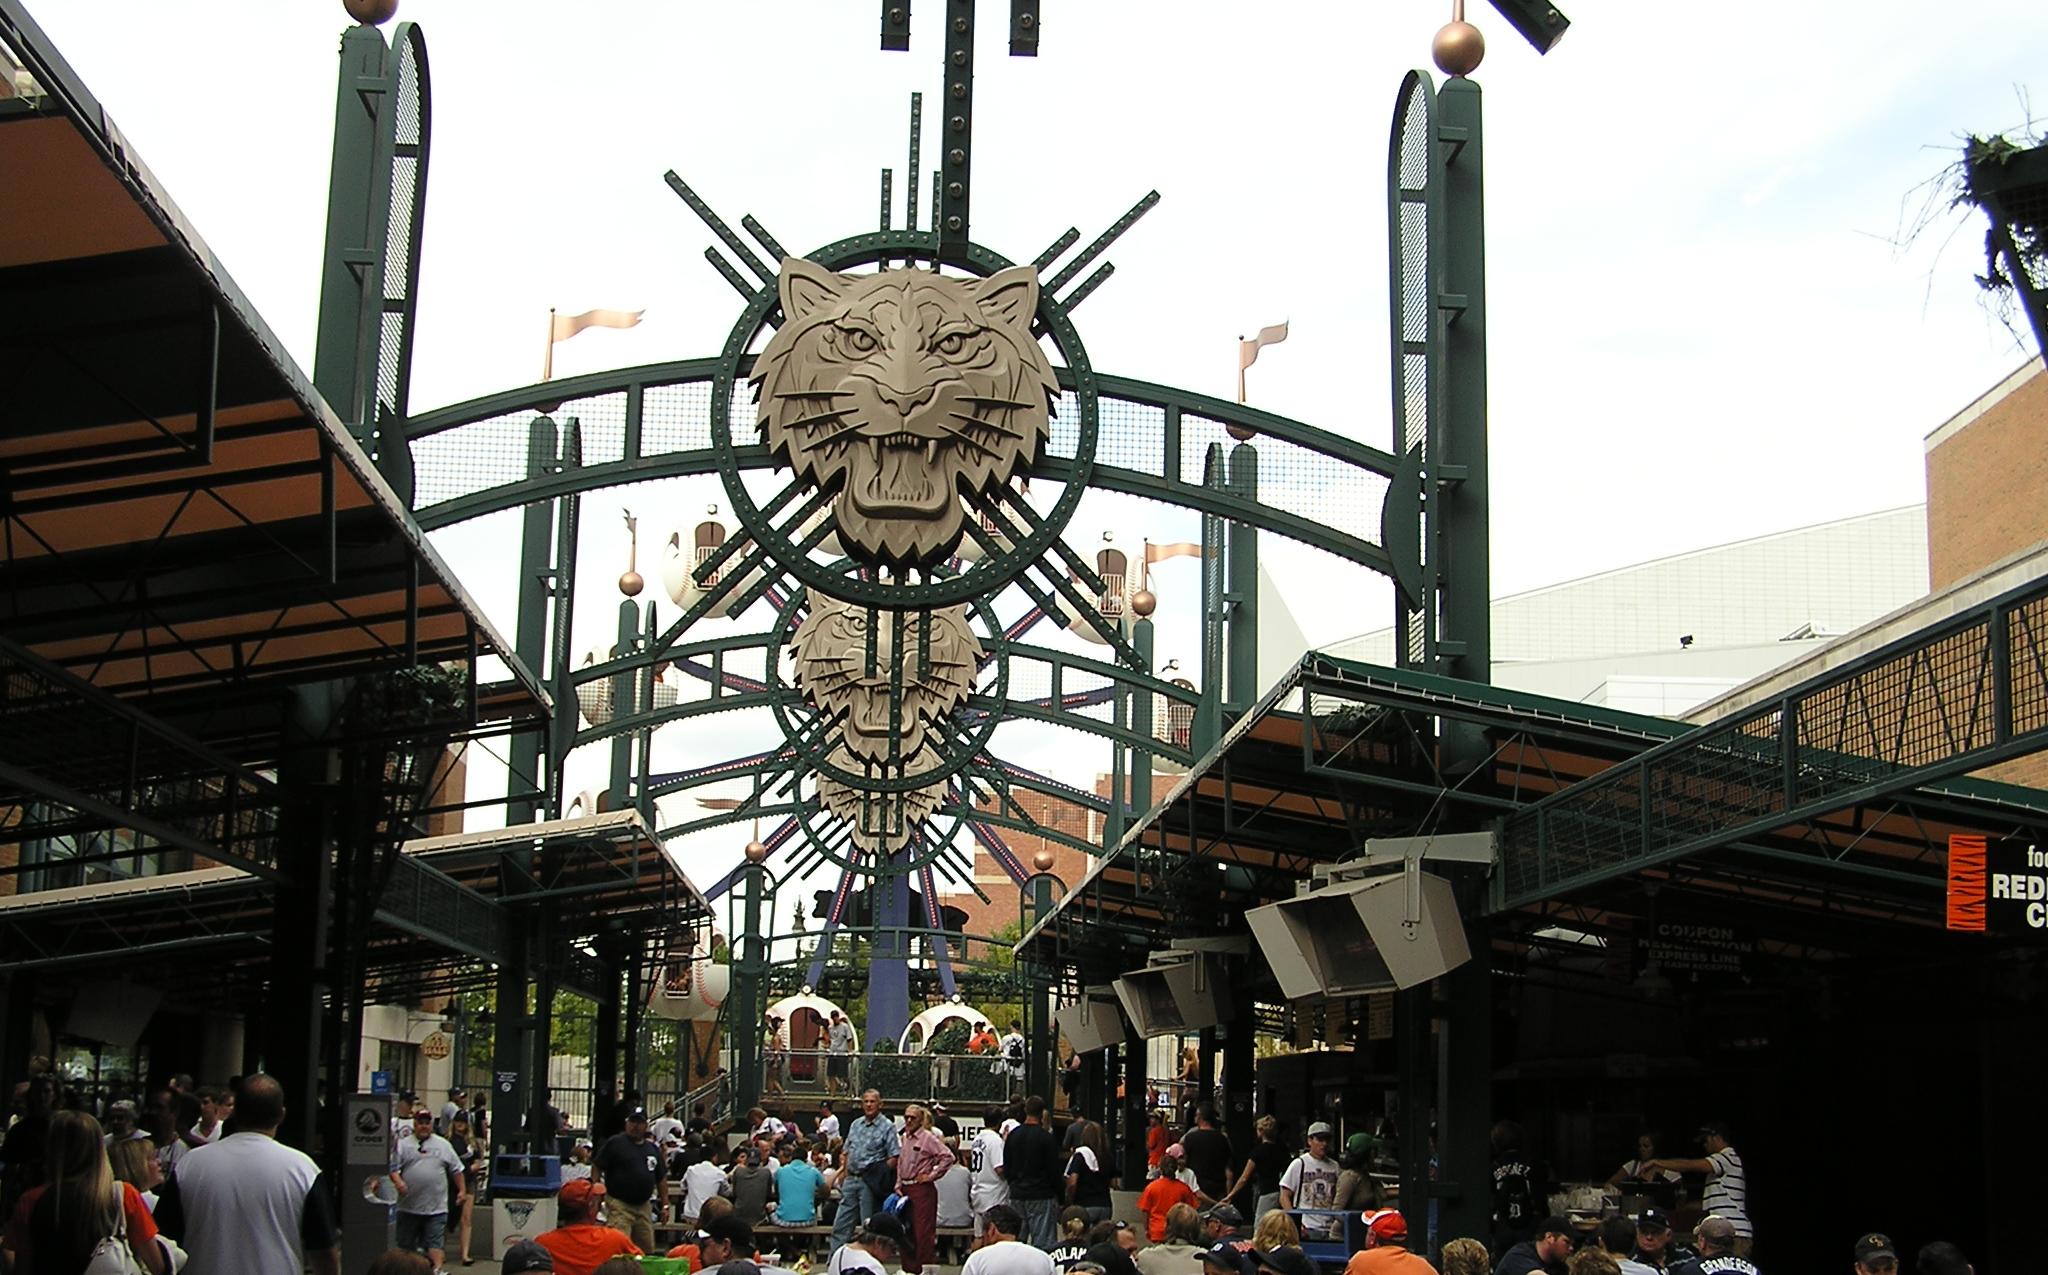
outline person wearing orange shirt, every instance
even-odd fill
[[[1352,1255],[1343,1275],[1436,1275],[1434,1267],[1425,1259],[1408,1251],[1408,1231],[1404,1216],[1395,1208],[1366,1213],[1367,1229],[1366,1248]]]
[[[1150,1116],[1146,1138],[1148,1169],[1152,1175],[1157,1176],[1160,1162],[1171,1140],[1166,1128],[1163,1114],[1155,1111]]]
[[[1167,1212],[1176,1205],[1185,1203],[1192,1208],[1199,1208],[1199,1198],[1194,1190],[1179,1178],[1182,1147],[1177,1142],[1167,1148],[1161,1157],[1159,1175],[1148,1183],[1138,1198],[1138,1208],[1146,1218],[1148,1241],[1159,1244],[1165,1237]]]
[[[552,1254],[557,1275],[592,1275],[600,1265],[614,1256],[639,1256],[642,1252],[626,1234],[597,1221],[597,1211],[606,1194],[605,1187],[588,1179],[577,1179],[564,1184],[558,1195],[558,1227],[536,1237],[536,1242]]]

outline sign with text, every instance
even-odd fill
[[[451,1036],[445,1032],[437,1031],[428,1035],[421,1044],[421,1053],[424,1058],[431,1061],[440,1061],[448,1058],[453,1053],[453,1044]]]
[[[1979,835],[1952,835],[1949,839],[1946,924],[1948,930],[2021,937],[2048,938],[2048,851],[2029,841],[2015,838],[1990,838]]]
[[[371,1093],[377,1095],[389,1095],[393,1093],[394,1083],[394,1072],[386,1070],[371,1071]]]
[[[1742,975],[1756,948],[1754,934],[1744,927],[1721,924],[1674,921],[1658,921],[1651,926],[1649,934],[1639,945],[1640,955],[1654,961],[1664,974]]]
[[[392,1157],[391,1124],[393,1105],[388,1094],[379,1096],[353,1096],[348,1101],[346,1163],[351,1166],[371,1166],[388,1167]]]
[[[519,1073],[515,1071],[500,1071],[495,1073],[495,1087],[498,1094],[505,1095],[512,1095],[517,1088],[519,1080]]]

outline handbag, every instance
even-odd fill
[[[99,1242],[90,1255],[83,1269],[82,1275],[147,1275],[147,1271],[135,1257],[127,1241],[125,1194],[114,1231]]]

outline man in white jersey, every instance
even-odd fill
[[[319,1169],[309,1156],[277,1142],[274,1135],[284,1116],[283,1090],[273,1078],[257,1073],[244,1079],[239,1101],[237,1132],[183,1156],[177,1177],[163,1187],[155,1216],[159,1230],[179,1243],[191,1255],[183,1275],[294,1275],[308,1268],[316,1275],[340,1275],[339,1233]]]
[[[1732,1146],[1725,1121],[1711,1121],[1702,1125],[1698,1135],[1708,1155],[1700,1159],[1676,1159],[1662,1158],[1649,1162],[1651,1172],[1660,1169],[1703,1175],[1707,1178],[1700,1205],[1704,1214],[1725,1219],[1731,1224],[1734,1236],[1732,1255],[1745,1259],[1753,1252],[1753,1232],[1746,1208],[1746,1173],[1741,1156]]]
[[[1009,1197],[1008,1183],[1001,1173],[1004,1151],[1004,1135],[998,1130],[1004,1119],[1004,1110],[992,1106],[985,1114],[982,1128],[976,1134],[969,1145],[970,1197],[974,1229],[977,1235],[984,1230],[986,1213],[996,1205],[1007,1204]]]

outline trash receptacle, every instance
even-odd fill
[[[551,1155],[500,1154],[493,1157],[488,1188],[492,1198],[493,1251],[501,1256],[514,1241],[534,1238],[557,1227],[557,1195],[561,1186],[560,1157]]]

